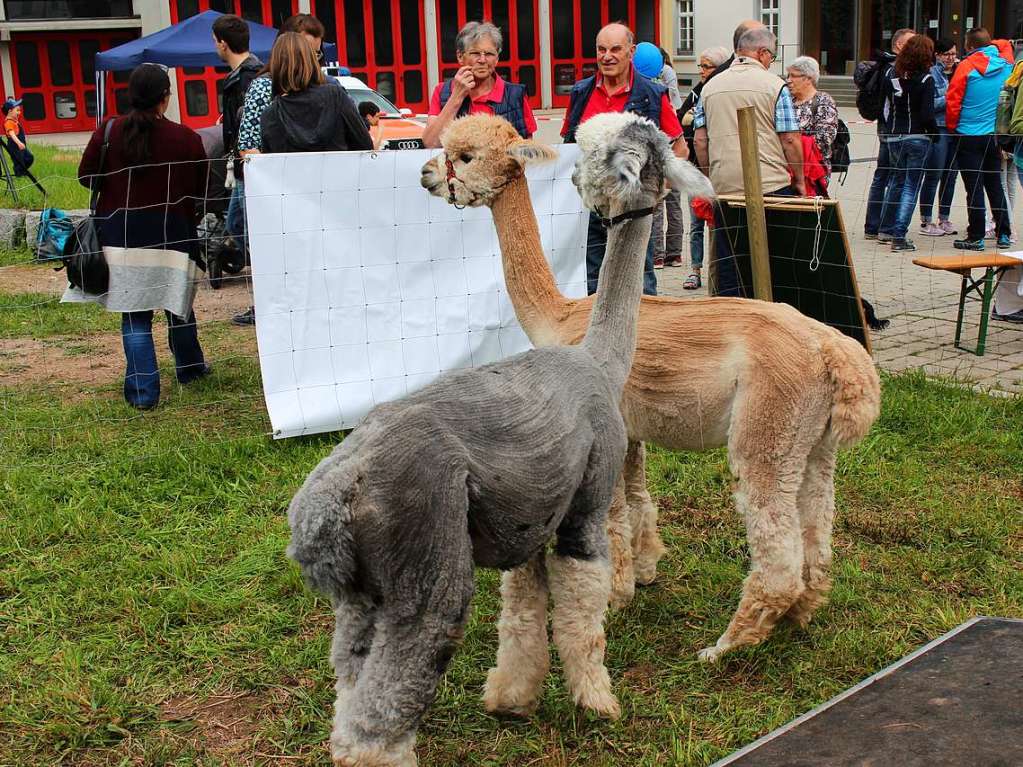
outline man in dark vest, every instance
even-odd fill
[[[495,73],[504,38],[499,28],[487,21],[467,23],[458,34],[455,41],[457,59],[460,67],[454,78],[439,84],[433,91],[423,140],[426,147],[441,147],[440,137],[444,129],[457,117],[480,113],[497,115],[509,121],[524,138],[531,138],[537,127],[528,100],[525,86],[506,81]]]
[[[686,159],[689,153],[677,115],[671,105],[667,89],[637,74],[632,62],[636,47],[633,32],[623,24],[613,23],[601,29],[596,37],[597,74],[579,81],[573,86],[562,130],[565,143],[574,143],[576,131],[579,125],[597,114],[629,111],[650,119],[667,135],[677,156]],[[596,293],[598,275],[606,247],[607,233],[596,214],[590,213],[587,238],[587,272],[588,294]],[[654,269],[654,244],[652,240],[648,243],[643,293],[656,296],[656,279]]]

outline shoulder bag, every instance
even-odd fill
[[[101,295],[107,293],[109,286],[109,271],[100,240],[96,209],[102,183],[102,178],[114,119],[110,119],[105,126],[103,143],[101,148],[98,167],[91,184],[90,212],[88,216],[77,222],[65,245],[62,259],[67,272],[67,277],[70,285],[88,294]]]

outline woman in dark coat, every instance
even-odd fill
[[[273,46],[268,65],[275,99],[260,117],[263,152],[294,152],[372,150],[374,146],[367,128],[351,98],[339,83],[325,81],[315,54],[301,33],[287,32],[279,35]]]
[[[100,222],[100,238],[110,272],[109,292],[98,297],[69,287],[63,300],[93,301],[122,314],[122,337],[126,360],[124,395],[129,404],[144,411],[156,406],[160,397],[160,380],[152,332],[153,311],[164,309],[168,323],[168,339],[178,381],[184,385],[209,373],[198,339],[192,303],[203,272],[198,260],[195,200],[203,198],[208,166],[201,139],[194,131],[163,117],[170,100],[170,79],[161,65],[143,64],[132,71],[128,87],[132,110],[124,117],[113,119],[103,168],[99,168],[106,123],[93,134],[80,162],[78,177],[83,186],[101,185],[96,212]]]

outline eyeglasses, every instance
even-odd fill
[[[786,79],[790,79],[803,78],[807,77],[807,75],[800,73],[790,73],[792,72],[786,74]]]
[[[496,60],[499,54],[495,51],[480,51],[472,50],[464,53],[463,55],[467,58],[477,60],[481,59],[492,60]]]
[[[705,64],[701,63],[700,65],[699,63],[699,68],[703,70],[713,70],[717,68],[716,65],[710,64]]]

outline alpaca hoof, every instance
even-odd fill
[[[726,651],[716,645],[702,649],[698,653],[698,658],[702,663],[711,664],[716,663]]]
[[[649,564],[637,562],[634,567],[635,575],[635,584],[642,586],[648,586],[654,582],[657,574],[656,569],[656,560]]]
[[[533,714],[538,704],[538,697],[534,691],[522,689],[521,680],[506,674],[496,667],[489,670],[484,690],[483,701],[485,710],[492,714],[528,718]]]
[[[619,610],[623,609],[633,600],[635,593],[635,583],[621,583],[618,587],[613,589],[609,599],[609,607],[613,610]]]
[[[577,703],[579,707],[591,712],[602,718],[613,720],[619,719],[621,715],[621,710],[620,705],[615,696],[611,692],[597,693],[595,692],[587,695],[581,696]]]

